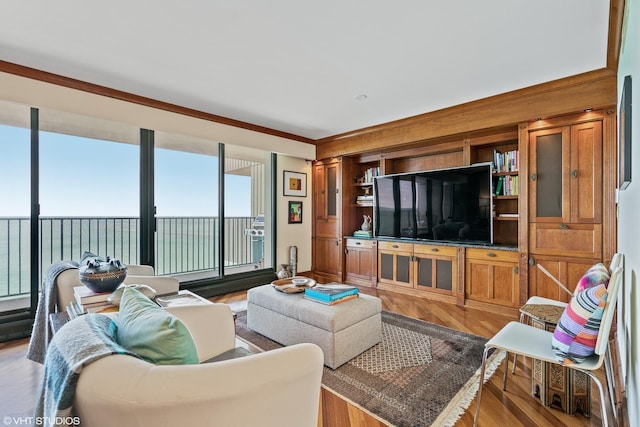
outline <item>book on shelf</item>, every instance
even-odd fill
[[[365,237],[369,238],[372,237],[372,231],[356,230],[353,234],[354,237]]]
[[[94,303],[102,303],[106,302],[108,298],[111,294],[111,292],[105,292],[101,293],[95,292],[83,285],[81,286],[74,287],[74,296],[77,303],[82,306],[83,305]]]
[[[358,195],[356,198],[356,200],[369,201],[373,201],[373,195]]]
[[[504,153],[494,148],[494,154],[493,165],[495,172],[499,173],[510,172],[517,172],[519,169],[519,150],[513,150],[505,152]]]
[[[193,305],[210,304],[211,302],[204,298],[190,291],[186,290],[181,290],[176,293],[159,296],[156,297],[155,300],[157,304],[163,307],[177,306],[182,305]]]
[[[308,295],[304,295],[304,298],[321,304],[332,306],[340,303],[358,298],[358,294],[353,294],[335,300],[329,301],[323,300],[318,298],[312,297]]]
[[[519,217],[519,214],[517,213],[500,213],[499,212],[498,217],[509,218],[515,218]]]
[[[305,289],[305,297],[312,298],[326,302],[330,302],[349,296],[358,294],[358,288],[350,285],[332,284],[326,285],[317,285],[314,287]]]

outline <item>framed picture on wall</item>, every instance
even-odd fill
[[[619,178],[619,189],[623,190],[631,183],[631,168],[632,164],[631,157],[631,136],[632,126],[631,115],[632,83],[631,76],[629,75],[624,78],[624,80],[620,104],[620,109],[618,118],[619,122],[619,166],[618,170]]]
[[[283,192],[284,196],[306,197],[306,189],[307,185],[306,178],[306,173],[294,172],[285,170],[283,178]]]
[[[303,212],[302,207],[302,201],[289,201],[288,206],[288,224],[302,224],[302,216]]]

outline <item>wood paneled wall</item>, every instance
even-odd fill
[[[530,121],[539,118],[549,118],[584,110],[589,108],[596,109],[615,105],[617,101],[617,75],[609,69],[603,69],[471,102],[453,107],[331,137],[317,141],[317,158],[321,159],[344,155],[372,152],[384,153],[417,145],[426,146],[439,143],[455,134],[459,138],[464,138],[482,130],[510,126],[516,127],[518,123]]]

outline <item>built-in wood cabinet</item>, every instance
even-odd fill
[[[570,291],[573,292],[578,282],[582,276],[591,266],[600,261],[599,259],[556,256],[536,255],[531,255],[530,262],[532,264],[529,273],[528,291],[530,295],[534,295],[557,300],[565,302],[569,302],[571,295],[558,286],[554,280],[542,272],[537,266],[538,264],[542,266]]]
[[[399,287],[412,290],[417,294],[428,294],[434,298],[455,302],[458,276],[457,271],[457,247],[423,244],[404,243],[391,241],[378,241],[378,287],[382,289],[395,289]]]
[[[312,246],[313,254],[313,270],[317,279],[324,282],[331,281],[342,281],[342,214],[341,179],[342,181],[341,159],[330,159],[332,160],[317,162],[313,168],[313,215],[314,219],[313,228],[313,242]]]
[[[517,252],[513,251],[496,250],[488,248],[467,248],[465,255],[465,302],[472,301],[510,307],[519,307],[519,283],[520,279],[519,270],[519,256]]]
[[[557,126],[533,123],[529,135],[529,225],[528,241],[529,257],[528,294],[568,301],[569,295],[550,278],[537,268],[538,264],[542,265],[557,279],[570,290],[574,289],[578,280],[591,265],[602,260],[605,255],[603,245],[603,182],[607,168],[603,158],[603,121],[607,119],[602,115],[597,115],[591,120],[583,120],[577,123],[561,123]]]
[[[345,281],[352,284],[369,287],[375,286],[376,281],[377,245],[377,241],[368,239],[347,238],[345,252]]]
[[[359,146],[358,151],[339,159],[324,160],[314,163],[314,271],[320,280],[340,280],[363,286],[371,285],[383,289],[499,311],[511,310],[517,316],[517,309],[533,294],[566,301],[558,286],[535,267],[540,262],[571,290],[582,274],[593,264],[610,258],[616,249],[615,189],[616,185],[616,124],[615,109],[611,108],[525,122],[515,125],[484,129],[425,141],[415,141],[402,147],[368,152],[365,144]],[[495,248],[476,246],[472,243],[446,244],[353,237],[353,233],[359,230],[365,215],[374,216],[372,196],[371,169],[382,175],[456,167],[492,161],[496,153],[516,152],[519,162],[516,170],[496,170],[493,174],[493,200],[484,207],[492,225]],[[510,182],[512,192],[506,193],[498,188],[498,181]]]

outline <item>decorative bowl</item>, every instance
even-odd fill
[[[291,281],[293,285],[297,286],[301,286],[305,285],[308,281],[308,279],[306,278],[292,278]]]
[[[127,272],[127,268],[116,259],[111,259],[107,257],[107,262],[91,261],[86,265],[79,268],[79,275],[80,281],[92,291],[98,293],[112,292],[125,280]]]

